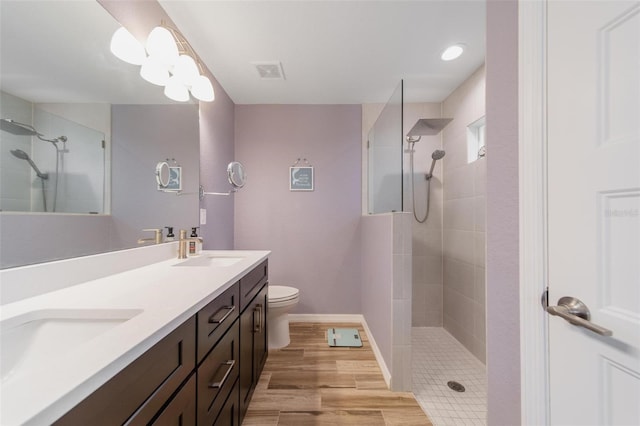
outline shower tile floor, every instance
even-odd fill
[[[430,418],[434,426],[447,426],[486,425],[486,366],[476,358],[443,328],[437,327],[413,327],[412,332],[412,362],[413,392],[417,401]],[[464,393],[456,392],[448,387],[446,383],[453,380],[461,383],[466,389]]]

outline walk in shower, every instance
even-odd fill
[[[412,391],[436,426],[452,424],[483,424],[486,415],[485,348],[485,185],[486,166],[484,140],[484,67],[481,67],[442,102],[409,103],[403,102],[412,86],[402,82],[380,112],[367,137],[367,213],[373,216],[396,212],[409,212],[411,220],[410,239],[410,295],[411,325]]]

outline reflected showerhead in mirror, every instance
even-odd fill
[[[14,121],[14,120],[6,118],[2,118],[0,121],[0,128],[3,130],[15,135],[22,136],[36,136],[40,135],[32,126]]]
[[[19,159],[27,161],[34,170],[36,173],[37,177],[44,180],[48,179],[48,173],[41,173],[37,166],[35,164],[31,159],[27,153],[22,150],[18,149],[10,151],[12,155]]]
[[[445,151],[443,150],[435,150],[432,154],[432,159],[434,160],[438,160],[442,159],[445,155]]]
[[[430,136],[439,134],[453,119],[451,118],[436,118],[432,119],[419,119],[416,123],[406,135],[406,140],[411,143],[418,142],[422,136]]]
[[[67,136],[61,136],[51,139],[45,138],[43,134],[39,133],[34,127],[28,124],[21,123],[9,118],[2,118],[0,121],[0,128],[3,130],[15,135],[22,136],[35,136],[39,139],[46,142],[50,142],[54,144],[54,145],[58,142],[67,142]]]

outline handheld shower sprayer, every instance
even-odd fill
[[[432,161],[429,173],[427,173],[425,177],[428,181],[429,180],[433,177],[433,173],[436,163],[436,161],[442,159],[445,155],[445,151],[443,150],[435,150],[432,154]]]
[[[437,135],[453,120],[450,118],[438,118],[434,119],[419,119],[407,134],[406,137],[409,147],[408,151],[410,155],[410,179],[414,218],[420,223],[425,223],[429,213],[430,183],[437,160],[442,159],[445,155],[445,150],[435,150],[432,154],[432,163],[429,171],[425,176],[427,183],[426,206],[426,211],[424,217],[419,218],[416,212],[416,208],[414,184],[414,145],[421,140],[421,136],[430,136]]]
[[[49,177],[48,173],[41,173],[41,172],[27,153],[19,149],[9,151],[12,155],[19,159],[27,161],[36,173],[37,177],[44,180],[48,179]]]

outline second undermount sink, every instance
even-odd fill
[[[131,319],[143,311],[139,309],[45,309],[32,311],[0,322],[0,344],[2,348],[0,362],[1,382],[7,381],[17,374],[44,365],[50,365],[55,368],[53,361],[57,356],[72,353],[74,349],[107,331]]]
[[[194,266],[207,267],[211,266],[216,267],[226,267],[231,266],[244,259],[243,257],[231,256],[209,255],[202,255],[190,258],[184,261],[178,263],[173,266]]]

